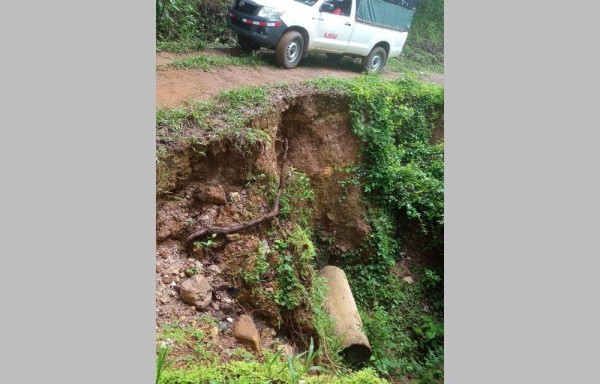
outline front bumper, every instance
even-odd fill
[[[233,9],[230,5],[228,8],[229,14],[227,18],[227,26],[237,34],[241,35],[261,46],[272,49],[276,46],[280,38],[287,26],[281,19],[269,19],[245,14]]]

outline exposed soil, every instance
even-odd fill
[[[156,106],[174,107],[191,99],[196,100],[212,98],[222,90],[232,89],[244,86],[266,85],[280,83],[295,83],[322,76],[351,77],[360,75],[359,59],[344,58],[337,66],[321,60],[315,60],[314,55],[302,61],[298,67],[291,70],[266,65],[255,68],[250,66],[217,68],[206,71],[198,69],[181,69],[165,66],[178,58],[194,55],[212,55],[223,56],[241,54],[236,49],[214,49],[200,52],[184,53],[179,54],[162,52],[156,54],[157,73],[156,82]],[[442,84],[444,80],[443,75],[431,72],[422,74],[424,80]],[[391,79],[400,77],[399,73],[384,69],[383,75]],[[265,51],[260,53],[265,56],[267,61],[275,62],[272,51]]]
[[[191,250],[186,247],[186,237],[196,229],[209,226],[229,227],[260,217],[272,209],[259,182],[246,180],[249,174],[280,178],[283,164],[287,170],[292,167],[309,176],[315,196],[312,226],[321,238],[332,238],[328,244],[330,252],[337,253],[353,249],[363,241],[369,230],[359,188],[351,187],[344,191],[339,181],[349,177],[340,169],[359,161],[358,153],[359,141],[350,129],[347,103],[328,96],[310,94],[289,100],[281,100],[269,120],[271,143],[241,152],[226,142],[215,142],[205,148],[202,156],[191,147],[177,142],[166,146],[168,151],[167,168],[157,169],[157,246],[156,250],[157,306],[157,332],[161,323],[171,323],[176,318],[181,325],[191,325],[210,334],[212,328],[198,316],[207,314],[218,322],[216,349],[223,359],[227,359],[226,352],[241,345],[233,338],[231,323],[243,313],[252,315],[261,334],[261,346],[269,348],[282,344],[294,345],[289,324],[280,324],[275,303],[260,301],[235,278],[252,254],[256,253],[259,243],[266,244],[270,237],[268,233],[278,229],[267,222],[232,236],[219,236],[209,249]],[[181,282],[188,278],[192,269],[204,276],[213,288],[213,300],[207,308],[199,310],[181,300],[179,292]],[[289,143],[289,152],[284,165],[282,143],[286,138]],[[206,190],[216,195],[208,200]],[[189,351],[181,350],[175,353],[185,355]],[[325,109],[319,105],[329,105]]]

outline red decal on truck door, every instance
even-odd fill
[[[325,33],[324,36],[326,38],[333,39],[337,39],[337,34],[329,33]]]

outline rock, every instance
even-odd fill
[[[200,309],[205,308],[211,302],[212,296],[212,288],[206,279],[200,275],[196,275],[186,280],[181,284],[180,295],[183,301],[187,303],[195,306]]]
[[[179,277],[183,278],[186,277],[185,273],[183,272],[182,271],[179,275]]]
[[[270,336],[274,336],[276,335],[276,331],[273,329],[269,327],[266,327],[261,330],[261,336],[264,340],[265,339]]]
[[[219,335],[218,337],[219,332],[219,328],[217,327],[212,327],[210,330],[210,334],[213,341],[213,342],[218,343],[219,339]]]
[[[326,213],[326,216],[329,221],[334,222],[335,220],[335,216],[331,213],[327,212],[329,213]]]
[[[220,273],[221,271],[221,270],[218,266],[213,264],[214,265],[211,265],[208,269],[212,272],[216,274]]]
[[[226,239],[231,242],[239,241],[240,239],[240,234],[238,233],[231,233],[233,234],[228,234],[226,235]]]
[[[205,186],[197,192],[197,196],[201,202],[209,204],[223,205],[227,204],[227,199],[224,191],[222,187],[218,186]]]
[[[234,325],[233,330],[235,338],[240,342],[250,344],[255,351],[260,354],[260,339],[258,331],[251,317],[247,315],[241,315],[237,321]]]
[[[409,276],[407,276],[403,278],[403,282],[404,281],[408,283],[411,284],[415,281]]]
[[[326,179],[330,178],[333,174],[334,172],[333,168],[329,167],[325,167],[319,171],[317,177],[321,179]]]
[[[169,285],[167,284],[171,284],[172,280],[172,278],[168,275],[163,275],[162,279],[163,283]]]
[[[233,203],[236,203],[240,201],[240,194],[237,192],[230,192],[228,196],[229,201]]]
[[[220,307],[218,302],[212,302],[212,306],[215,310],[219,310]]]
[[[209,226],[214,221],[216,216],[217,216],[217,210],[215,209],[208,209],[205,213],[198,218],[200,224],[204,226]]]
[[[227,317],[226,320],[231,323],[233,322],[233,319],[231,317]]]

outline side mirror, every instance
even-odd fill
[[[327,12],[332,13],[334,10],[334,5],[330,3],[323,3],[319,10],[321,12]]]

